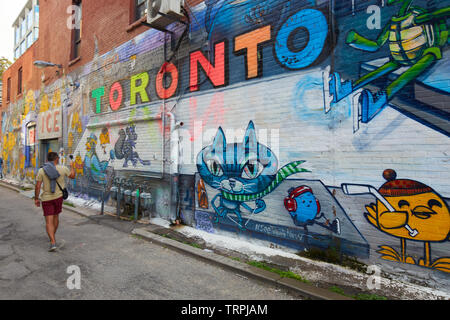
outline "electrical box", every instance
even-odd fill
[[[182,6],[184,6],[184,0],[147,0],[147,23],[154,27],[161,28],[166,28],[170,24],[176,21],[181,20],[184,16],[182,12]]]

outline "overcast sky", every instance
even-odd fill
[[[0,57],[5,56],[11,61],[13,61],[14,55],[13,51],[14,43],[14,31],[12,27],[13,24],[16,19],[27,2],[27,0],[0,0]]]

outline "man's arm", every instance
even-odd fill
[[[35,201],[35,205],[38,207],[40,207],[40,198],[39,200],[40,193],[42,182],[43,181],[38,181],[36,182],[35,191],[35,198],[34,196]]]

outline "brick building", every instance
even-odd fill
[[[117,205],[117,187],[130,193],[139,189],[141,202],[137,211],[126,192],[119,201],[118,213],[175,220],[211,233],[238,234],[241,239],[258,239],[293,250],[334,248],[368,263],[383,264],[384,269],[396,273],[411,271],[425,279],[445,279],[448,269],[450,217],[449,116],[449,71],[446,23],[450,2],[414,1],[415,7],[408,1],[396,6],[377,0],[361,1],[304,0],[185,1],[182,20],[165,25],[166,32],[144,25],[145,1],[65,1],[40,0],[39,38],[5,73],[3,80],[13,79],[9,96],[3,88],[3,109],[7,115],[2,124],[3,157],[7,176],[21,182],[31,182],[48,149],[61,151],[67,164],[71,154],[78,178],[70,185],[72,195],[88,200],[103,197],[113,207]],[[72,4],[81,18],[80,29],[67,27]],[[32,65],[37,60],[62,65],[39,69]],[[22,71],[22,94],[17,91],[17,79],[20,67]]]

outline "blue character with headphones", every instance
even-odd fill
[[[287,209],[291,216],[295,225],[303,228],[307,231],[307,226],[318,225],[335,233],[340,234],[340,220],[337,218],[332,222],[326,218],[323,212],[321,212],[321,208],[319,200],[315,196],[311,188],[307,186],[299,186],[301,187],[293,188],[288,191],[289,195],[285,198],[284,203],[286,209]],[[326,222],[319,222],[323,217]]]

